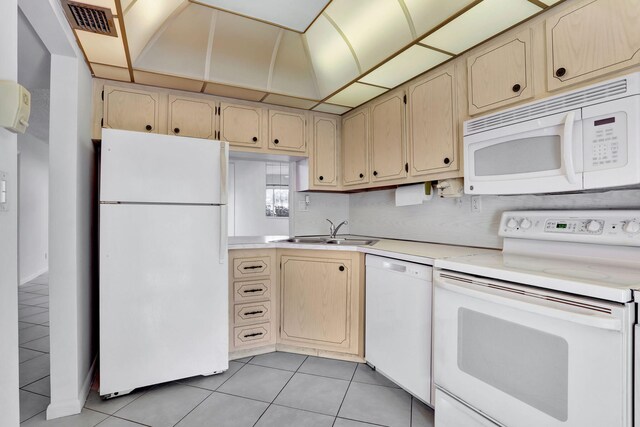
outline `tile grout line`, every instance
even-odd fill
[[[352,384],[359,365],[357,362],[353,373],[352,374],[350,381],[349,379],[349,384],[338,409],[338,411],[336,415],[336,420],[334,420],[334,425],[336,421],[338,416],[339,415],[347,395]]]

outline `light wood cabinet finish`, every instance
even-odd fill
[[[548,89],[551,91],[635,65],[640,64],[640,0],[586,0],[575,4],[547,18],[546,23],[547,55],[547,69]]]
[[[311,251],[279,251],[280,269],[280,329],[279,342],[288,345],[317,349],[338,351],[353,354],[362,354],[362,345],[363,281],[361,275],[362,254],[348,252]]]
[[[531,56],[531,31],[527,30],[515,36],[502,41],[484,51],[474,54],[467,58],[468,72],[469,102],[469,114],[473,115],[485,111],[493,109],[531,98],[533,96]]]
[[[143,132],[158,133],[159,117],[159,97],[157,93],[128,88],[118,87],[104,85],[103,127],[110,128]]]
[[[269,148],[273,150],[282,151],[287,151],[301,153],[306,153],[306,119],[304,114],[300,114],[274,110],[269,110]]]
[[[367,107],[354,113],[351,113],[343,118],[342,123],[342,182],[344,186],[350,186],[366,184],[369,182],[369,160],[368,156],[369,124],[369,111]]]
[[[396,91],[390,95],[382,97],[371,105],[371,136],[370,140],[371,154],[371,166],[372,172],[371,181],[376,182],[399,179],[407,176],[405,168],[406,161],[405,140],[405,114],[404,91]]]
[[[249,281],[234,282],[231,290],[233,297],[233,303],[240,303],[265,300],[271,299],[272,281],[268,278]]]
[[[411,176],[419,176],[431,174],[435,172],[457,168],[456,161],[456,155],[458,143],[458,123],[456,97],[455,67],[451,66],[430,75],[409,87],[409,168]]]
[[[258,322],[271,321],[271,302],[267,300],[267,301],[258,302],[242,304],[236,304],[234,307],[234,315],[235,313],[234,321],[235,325],[252,324]]]
[[[174,135],[209,139],[215,139],[216,126],[215,119],[216,106],[214,102],[209,100],[197,98],[190,98],[179,96],[169,95],[168,126],[169,133]]]
[[[271,271],[271,257],[267,255],[256,255],[252,253],[249,253],[245,256],[235,256],[232,263],[233,267],[232,278],[239,279],[265,276],[269,276]]]
[[[222,102],[220,105],[220,140],[229,142],[232,147],[234,146],[258,148],[262,148],[262,108],[254,107],[248,105],[232,104]]]
[[[258,347],[273,343],[274,339],[271,323],[270,322],[253,325],[241,326],[233,328],[232,341],[234,350]]]
[[[338,141],[338,119],[321,116],[314,116],[313,123],[313,149],[311,158],[312,162],[313,185],[319,187],[338,187],[338,152],[339,148]]]

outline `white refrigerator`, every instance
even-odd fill
[[[106,398],[126,394],[136,388],[192,376],[216,374],[228,369],[227,184],[228,144],[223,142],[109,129],[103,129],[100,180],[100,287],[99,298],[100,320],[100,395]]]

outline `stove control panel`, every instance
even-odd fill
[[[525,211],[505,212],[502,216],[499,233],[501,237],[537,240],[543,240],[590,243],[594,244],[640,246],[640,210],[598,210],[596,211]]]

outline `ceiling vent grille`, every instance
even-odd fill
[[[113,15],[110,9],[66,0],[62,0],[63,7],[68,21],[73,29],[91,32],[104,35],[118,37],[114,23]]]

